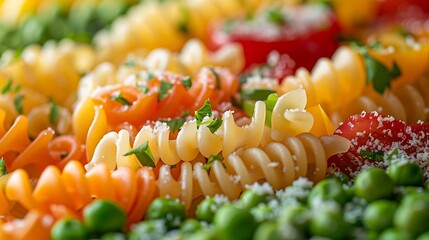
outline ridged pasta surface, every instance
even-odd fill
[[[141,130],[136,134],[133,144],[133,148],[147,142],[154,157],[155,163],[159,160],[168,165],[173,165],[181,161],[192,161],[200,154],[207,158],[220,153],[225,157],[240,147],[257,147],[262,140],[265,128],[266,110],[265,104],[261,101],[256,103],[253,118],[249,124],[242,126],[237,125],[231,111],[225,112],[222,116],[222,124],[216,132],[211,132],[208,127],[208,123],[198,126],[195,120],[185,122],[179,131],[176,139],[170,139],[170,129],[166,124],[161,124],[154,128],[150,126],[143,126]],[[308,131],[312,128],[314,119],[311,113],[305,111],[306,99],[305,90],[299,89],[290,92],[280,97],[273,109],[271,117],[271,122],[272,126],[269,132],[271,138],[275,140],[281,140],[288,136]],[[89,169],[101,162],[106,163],[112,170],[117,166],[127,165],[137,169],[140,165],[135,155],[125,156],[123,155],[132,148],[129,133],[127,130],[122,130],[117,133],[115,132],[106,133],[95,148],[93,156],[90,156],[91,160],[86,167]]]
[[[311,134],[307,133],[303,133],[293,137],[288,137],[281,142],[273,142],[261,147],[254,147],[242,148],[226,156],[223,161],[215,161],[211,166],[209,171],[203,168],[203,163],[198,160],[195,163],[185,162],[181,164],[181,176],[175,181],[170,172],[170,166],[165,165],[160,168],[159,177],[157,181],[159,190],[161,196],[171,196],[181,199],[184,203],[186,207],[190,207],[193,199],[203,195],[208,195],[213,196],[217,194],[223,194],[232,199],[236,199],[245,188],[245,186],[260,181],[267,181],[275,189],[279,189],[291,184],[292,181],[300,177],[308,177],[315,181],[319,181],[325,176],[327,167],[327,158],[337,153],[344,152],[348,149],[350,142],[344,138],[336,136],[326,136],[318,138]]]

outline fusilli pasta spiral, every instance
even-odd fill
[[[153,155],[156,164],[159,160],[168,165],[173,165],[181,161],[192,161],[200,154],[207,158],[212,155],[216,155],[221,152],[224,157],[241,147],[257,147],[260,143],[264,134],[266,113],[265,104],[261,101],[257,101],[253,117],[249,124],[244,126],[238,126],[235,121],[231,111],[225,112],[222,117],[222,126],[215,132],[211,132],[208,126],[208,121],[204,121],[198,128],[196,120],[192,120],[184,123],[176,138],[178,139],[170,139],[170,129],[166,124],[159,123],[154,128],[150,126],[143,126],[136,136],[133,145],[135,147],[147,142]],[[272,127],[270,132],[271,136],[274,140],[281,140],[290,135],[295,135],[303,132],[307,132],[312,128],[314,119],[311,113],[305,111],[306,99],[305,91],[301,89],[297,89],[286,94],[280,97],[274,107],[271,117],[271,121]],[[111,132],[103,136],[95,148],[93,156],[89,156],[91,160],[85,167],[90,169],[99,163],[104,161],[112,170],[116,167],[125,165],[133,168],[137,168],[141,165],[134,155],[126,156],[123,155],[131,149],[130,142],[129,132],[122,129],[119,133]]]
[[[372,91],[365,93],[337,112],[332,114],[332,119],[335,124],[340,125],[338,124],[349,116],[357,114],[363,111],[369,112],[376,111],[381,114],[393,116],[397,119],[410,123],[417,123],[419,120],[424,122],[429,121],[428,115],[429,103],[425,97],[425,92],[428,92],[428,86],[424,86],[424,81],[419,81],[422,85],[418,88],[410,84],[405,84],[399,85],[389,90],[387,90],[381,95]]]
[[[106,116],[104,124],[106,133],[111,130],[113,126],[127,122],[134,127],[139,127],[147,122],[147,120],[157,120],[161,118],[181,117],[185,111],[193,112],[201,107],[208,98],[214,109],[218,109],[224,102],[230,102],[231,98],[238,90],[238,81],[235,75],[226,69],[216,67],[214,68],[202,68],[194,79],[189,78],[187,79],[191,86],[186,87],[182,80],[187,78],[185,76],[168,72],[154,72],[142,71],[127,77],[122,84],[108,85],[98,89],[91,94],[91,98],[87,98],[78,105],[73,114],[73,128],[80,140],[85,141],[92,122],[96,120],[94,106],[103,106],[103,109],[98,109]],[[167,86],[168,89],[161,90],[162,85]],[[110,78],[105,75],[107,80]],[[120,100],[117,96],[121,96]]]
[[[129,168],[123,167],[111,172],[106,165],[100,164],[87,173],[80,162],[70,161],[64,168],[62,172],[56,166],[49,166],[43,172],[33,188],[28,175],[24,170],[18,170],[12,173],[7,182],[5,189],[5,196],[1,196],[11,201],[16,201],[22,205],[26,210],[35,210],[41,213],[50,214],[59,214],[55,211],[55,207],[60,206],[65,208],[67,214],[72,214],[78,217],[81,210],[95,199],[109,199],[115,202],[124,209],[128,216],[127,223],[134,223],[142,219],[150,202],[156,197],[156,190],[155,177],[153,171],[149,168],[141,168],[136,171]],[[5,214],[8,209],[2,207],[2,214]]]
[[[210,22],[242,13],[253,10],[260,5],[262,1],[258,0],[235,1],[225,0],[207,1],[209,0],[193,0],[191,1],[169,1],[161,3],[154,1],[144,2],[130,9],[128,13],[123,17],[118,19],[113,23],[111,31],[103,31],[96,35],[95,40],[95,44],[100,54],[98,58],[100,62],[107,61],[123,60],[129,52],[133,51],[140,48],[151,49],[158,47],[162,47],[174,50],[178,50],[182,47],[186,40],[192,37],[206,40],[208,27]]]
[[[427,79],[423,74],[423,70],[418,70],[420,75],[418,76],[410,72],[406,62],[400,62],[407,72],[399,79],[392,82],[394,86],[390,89],[385,91],[383,95],[378,94],[370,87],[365,87],[365,68],[364,63],[358,53],[347,47],[340,47],[333,56],[332,61],[327,59],[320,59],[312,70],[311,74],[306,70],[302,68],[297,70],[295,76],[290,76],[285,78],[280,87],[280,92],[287,92],[293,89],[302,88],[307,91],[309,98],[309,105],[320,104],[327,112],[334,124],[336,126],[350,115],[357,114],[364,110],[367,111],[379,111],[380,113],[389,114],[397,118],[408,122],[427,121],[427,102],[424,98],[427,88]],[[416,50],[415,54],[423,54]],[[414,56],[408,56],[414,60]],[[423,49],[421,51],[425,52],[427,50]],[[406,54],[400,52],[396,54]],[[386,59],[382,61],[390,61]]]
[[[33,141],[28,136],[28,119],[24,116],[18,116],[12,127],[3,133],[0,138],[0,156],[5,158],[7,170],[11,172],[19,168],[27,169],[35,175],[37,176],[47,165],[56,165],[61,168],[69,161],[72,159],[81,160],[83,155],[84,149],[83,145],[80,144],[75,137],[66,135],[55,137],[55,132],[49,128],[41,131]]]
[[[191,206],[192,200],[201,195],[208,195],[213,196],[217,194],[224,194],[231,199],[236,199],[246,186],[265,179],[275,189],[279,189],[291,184],[296,179],[300,177],[308,177],[315,181],[319,181],[325,176],[327,168],[327,158],[337,153],[345,152],[348,150],[350,143],[347,139],[336,136],[326,136],[318,138],[311,134],[307,133],[303,133],[293,137],[289,137],[281,142],[272,142],[262,147],[257,147],[243,148],[226,156],[223,162],[215,161],[211,166],[209,171],[203,168],[203,163],[197,162],[192,165],[189,161],[181,164],[181,175],[177,181],[171,175],[170,170],[170,166],[166,165],[161,167],[158,180],[159,191],[161,196],[166,195],[180,199],[184,202],[186,207]]]

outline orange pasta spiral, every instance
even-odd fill
[[[128,216],[127,220],[128,224],[137,222],[142,219],[150,202],[156,197],[157,193],[155,181],[155,176],[152,169],[144,167],[135,171],[129,168],[123,167],[111,172],[106,165],[101,164],[94,168],[89,172],[85,172],[82,163],[75,161],[70,161],[64,168],[62,172],[56,166],[49,166],[43,172],[34,187],[30,184],[30,179],[28,175],[24,170],[20,169],[12,173],[7,182],[5,189],[5,196],[10,201],[15,201],[22,205],[26,210],[33,210],[60,218],[65,214],[72,215],[79,217],[83,208],[95,199],[108,199],[115,202],[124,209]],[[3,208],[1,213],[5,214],[8,209]]]
[[[33,141],[30,140],[28,136],[28,119],[24,116],[18,116],[11,128],[6,131],[2,130],[0,133],[0,156],[5,159],[7,168],[9,172],[13,171],[19,168],[29,169],[36,177],[47,165],[56,165],[61,168],[69,161],[72,159],[83,161],[84,146],[80,144],[76,138],[70,135],[66,135],[55,137],[55,132],[49,128],[41,131]],[[0,119],[2,127],[4,119]]]
[[[132,128],[140,127],[149,120],[157,120],[161,118],[181,117],[186,110],[191,114],[202,106],[207,99],[210,99],[213,109],[217,109],[225,102],[230,102],[231,98],[238,90],[238,82],[237,77],[228,70],[223,68],[208,68],[206,67],[201,69],[195,78],[189,78],[193,85],[187,89],[182,81],[186,76],[169,72],[154,72],[142,71],[130,75],[123,79],[123,83],[111,84],[97,89],[77,106],[73,116],[73,128],[76,134],[81,141],[87,141],[93,135],[88,133],[95,129],[90,127],[97,125],[97,132],[103,131],[103,135],[115,128],[115,126],[126,123]],[[161,84],[169,84],[169,89],[163,93],[160,93]],[[116,97],[120,95],[129,103],[118,102]],[[147,91],[141,91],[145,87]]]
[[[318,138],[309,133],[303,133],[293,137],[289,137],[281,142],[272,142],[262,147],[244,148],[240,149],[226,157],[223,162],[219,161],[215,161],[209,171],[203,169],[203,164],[198,160],[193,163],[184,161],[181,165],[181,174],[177,180],[171,175],[170,166],[164,165],[160,168],[159,177],[157,182],[161,196],[169,196],[181,199],[187,209],[191,206],[193,199],[203,195],[208,195],[213,196],[217,194],[224,194],[231,199],[236,199],[245,187],[246,185],[255,183],[262,180],[269,182],[274,189],[279,189],[291,184],[292,181],[300,177],[308,177],[312,180],[317,181],[321,180],[325,176],[327,167],[327,159],[334,154],[344,152],[348,150],[350,143],[347,139],[337,136],[325,136]]]

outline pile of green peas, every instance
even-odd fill
[[[52,229],[52,239],[119,239],[141,240],[146,239],[243,240],[334,239],[380,239],[399,240],[415,239],[422,240],[429,239],[429,185],[424,183],[423,171],[418,164],[408,161],[397,161],[390,164],[387,169],[372,167],[362,171],[352,180],[343,174],[332,174],[315,185],[305,178],[301,178],[285,189],[275,192],[266,184],[255,184],[243,192],[238,200],[232,202],[223,196],[205,197],[188,218],[184,206],[176,199],[161,197],[153,201],[149,207],[144,220],[132,226],[128,232],[124,230],[125,215],[120,208],[111,203],[108,211],[102,207],[92,206],[106,204],[107,200],[98,200],[85,208],[83,222],[71,219],[62,219]],[[86,232],[79,237],[75,235],[68,237],[64,235],[74,232]],[[109,216],[115,220],[111,223]]]

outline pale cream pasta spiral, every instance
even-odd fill
[[[223,161],[215,161],[211,166],[209,171],[203,168],[204,164],[198,161],[193,164],[189,162],[185,162],[181,164],[181,175],[177,181],[171,175],[170,166],[165,165],[160,168],[159,177],[157,181],[159,190],[161,196],[169,196],[181,199],[187,207],[191,206],[192,200],[202,195],[208,195],[213,196],[219,194],[225,195],[230,199],[236,199],[245,188],[248,185],[264,180],[268,182],[275,190],[283,188],[289,185],[296,179],[300,177],[307,177],[314,181],[319,181],[325,177],[327,169],[327,159],[334,154],[345,152],[348,150],[350,143],[347,139],[337,135],[329,136],[325,136],[318,138],[309,133],[303,133],[293,137],[289,137],[281,142],[272,142],[264,146],[258,147],[243,148],[226,156]]]
[[[147,142],[156,163],[160,160],[164,163],[170,165],[174,165],[181,161],[191,161],[201,155],[208,158],[212,155],[216,155],[220,153],[225,157],[240,147],[256,147],[261,143],[263,136],[266,131],[265,123],[266,115],[266,107],[263,101],[258,101],[255,105],[255,110],[251,121],[247,125],[241,126],[237,125],[231,111],[226,111],[222,116],[222,124],[218,130],[212,133],[208,127],[208,123],[211,118],[206,117],[198,128],[196,120],[186,121],[179,131],[176,139],[170,139],[170,128],[164,123],[158,123],[155,127],[149,126],[143,126],[136,136],[132,144],[133,148],[137,147],[146,142]],[[305,91],[301,89],[297,89],[286,94],[280,97],[274,107],[271,118],[272,127],[268,132],[273,140],[282,140],[288,136],[292,136],[303,132],[307,132],[312,128],[313,122],[313,116],[304,110],[306,99]],[[91,160],[85,167],[89,169],[102,162],[108,165],[112,170],[117,167],[125,165],[133,168],[137,168],[141,165],[134,155],[124,156],[131,148],[129,133],[125,129],[117,132],[111,132],[103,136],[95,148],[93,156],[90,156]]]
[[[335,124],[338,124],[349,116],[356,114],[358,114],[363,111],[369,112],[376,111],[382,114],[389,115],[408,123],[416,123],[420,121],[425,122],[429,121],[428,113],[429,109],[429,102],[427,98],[427,95],[429,91],[429,85],[427,79],[423,79],[418,81],[415,85],[409,84],[404,84],[398,85],[389,90],[387,90],[381,95],[373,91],[369,91],[356,99],[339,111],[332,114],[332,119]]]

